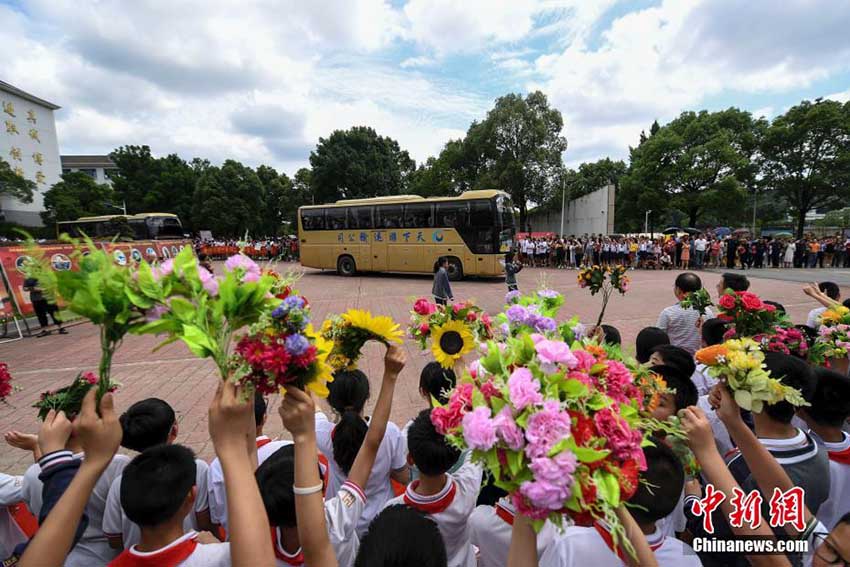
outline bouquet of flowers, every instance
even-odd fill
[[[850,310],[840,304],[826,310],[820,317],[820,325],[816,342],[820,344],[823,353],[826,358],[847,358],[850,351]]]
[[[321,397],[328,396],[327,383],[332,381],[332,370],[327,361],[334,344],[312,330],[308,302],[298,294],[289,294],[271,313],[262,315],[257,323],[251,326],[250,332],[239,340],[230,361],[231,371],[237,382],[252,385],[261,393],[267,394],[279,391],[283,386],[291,384],[303,389],[309,389]]]
[[[809,346],[803,333],[798,328],[776,326],[772,333],[757,335],[752,338],[759,343],[765,352],[778,352],[796,356],[803,359],[807,359],[809,352]]]
[[[727,340],[723,344],[707,347],[698,351],[695,356],[697,361],[707,366],[709,375],[726,383],[733,393],[736,402],[741,408],[758,413],[762,411],[764,404],[774,404],[784,400],[795,406],[809,405],[803,398],[801,392],[793,387],[787,386],[777,379],[772,377],[764,365],[764,354],[759,343],[749,338]]]
[[[144,320],[130,329],[135,334],[164,334],[168,338],[156,348],[181,339],[195,356],[213,358],[223,379],[228,379],[232,370],[230,357],[234,333],[243,327],[253,325],[279,305],[282,299],[273,295],[273,290],[283,290],[277,294],[285,296],[287,284],[280,277],[262,273],[260,267],[245,255],[236,254],[225,261],[225,275],[219,279],[200,265],[190,247],[185,247],[177,256],[157,267],[142,261],[127,287],[126,295],[135,307],[144,314]]]
[[[8,366],[4,361],[0,365],[0,402],[5,402],[6,398],[15,390],[12,384],[12,377],[9,371]]]
[[[705,288],[701,288],[697,291],[688,293],[684,299],[680,302],[680,306],[684,309],[695,309],[701,316],[705,316],[707,308],[713,305],[709,292]]]
[[[758,295],[748,292],[735,292],[728,289],[725,294],[720,298],[717,305],[720,311],[717,317],[729,324],[724,338],[745,337],[750,337],[772,333],[778,325],[785,326],[791,326],[785,317],[780,314],[773,305],[764,303]]]
[[[457,360],[474,349],[476,344],[492,338],[492,321],[489,315],[472,302],[442,306],[437,305],[424,298],[415,300],[408,330],[410,336],[418,341],[422,350],[427,349],[427,342],[431,340],[431,350],[435,360],[445,368],[451,368]]]
[[[589,288],[592,296],[602,291],[603,302],[601,310],[595,326],[598,328],[602,323],[605,311],[611,296],[616,289],[622,296],[628,291],[630,284],[630,279],[626,274],[627,268],[624,266],[613,266],[601,267],[596,265],[580,270],[577,277],[580,288]]]
[[[446,405],[435,407],[431,414],[433,425],[455,447],[471,450],[473,459],[484,464],[496,485],[509,493],[518,512],[534,520],[537,530],[548,519],[561,526],[563,513],[567,513],[578,523],[588,525],[595,520],[603,520],[612,526],[616,544],[629,548],[614,510],[637,490],[639,471],[646,469],[642,446],[644,440],[637,405],[640,392],[633,382],[633,376],[621,362],[607,359],[601,346],[575,344],[573,350],[565,342],[523,333],[502,343],[490,342],[486,345],[486,355],[471,364],[469,373],[459,380]]]
[[[79,270],[53,271],[43,253],[31,239],[27,244],[31,260],[24,267],[25,275],[38,279],[39,285],[49,297],[62,301],[68,311],[87,319],[100,328],[101,355],[98,371],[98,399],[113,387],[111,376],[112,358],[128,332],[145,319],[144,315],[134,304],[126,292],[134,278],[130,267],[117,264],[112,255],[95,245],[89,238],[84,243],[65,237],[75,247],[71,255],[79,266]]]
[[[344,313],[327,319],[323,324],[321,332],[324,339],[333,343],[333,347],[328,360],[335,371],[346,369],[350,370],[356,368],[356,364],[361,355],[361,351],[366,341],[375,340],[386,345],[393,343],[402,344],[403,333],[393,319],[387,316],[372,316],[371,312],[355,309],[351,309]]]
[[[50,410],[63,411],[70,420],[79,413],[83,399],[90,389],[99,383],[99,377],[92,372],[88,371],[78,374],[71,384],[57,390],[43,392],[39,400],[32,407],[39,409],[38,418],[43,421],[46,417]],[[106,392],[112,392],[117,389],[118,384],[111,382]]]
[[[520,305],[527,308],[534,304],[537,308],[537,311],[540,315],[552,318],[556,317],[560,309],[564,304],[565,300],[562,294],[550,289],[542,288],[529,295],[524,295],[517,290],[509,291],[505,297],[506,309],[513,305]]]

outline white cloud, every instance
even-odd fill
[[[410,57],[404,60],[400,64],[400,68],[408,68],[429,67],[434,65],[438,62],[434,58],[426,56],[417,56],[415,57]]]
[[[825,98],[838,101],[844,103],[850,101],[850,89],[840,92],[829,94]]]
[[[757,118],[762,118],[760,117],[771,119],[775,114],[773,106],[765,106],[752,111],[752,115]]]

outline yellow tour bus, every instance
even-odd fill
[[[465,275],[496,276],[504,274],[503,256],[511,247],[515,233],[514,211],[508,193],[496,190],[467,191],[456,197],[425,198],[413,195],[404,195],[340,201],[326,205],[300,207],[298,213],[298,230],[301,264],[307,267],[336,270],[340,275],[351,276],[358,272],[385,272],[434,273],[439,257],[444,256],[449,260],[449,277],[454,280],[462,279]]]

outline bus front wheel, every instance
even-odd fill
[[[354,259],[350,256],[346,256],[339,257],[337,264],[337,270],[338,274],[344,276],[349,277],[355,275],[356,271],[356,265]]]
[[[463,269],[461,261],[457,258],[453,257],[448,257],[448,267],[447,271],[449,280],[454,281],[458,281],[463,279]]]

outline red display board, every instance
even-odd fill
[[[192,244],[189,240],[108,242],[96,244],[112,254],[117,264],[122,265],[144,259],[148,261],[164,261],[177,255],[183,247]],[[26,246],[0,246],[0,264],[3,270],[8,294],[12,295],[22,315],[30,315],[34,313],[28,292],[23,291],[24,278],[23,267],[28,256]],[[72,258],[73,246],[63,243],[41,245],[40,249],[44,251],[54,270],[59,271],[77,269],[76,263]]]

